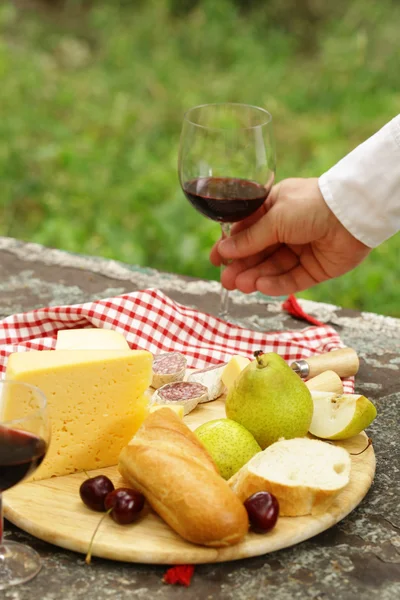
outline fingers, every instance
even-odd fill
[[[267,212],[265,212],[254,222],[248,226],[244,223],[234,230],[231,236],[221,241],[218,246],[218,252],[223,259],[238,259],[257,254],[272,245],[277,243],[277,232],[274,226],[274,214],[273,207]]]
[[[254,257],[252,265],[248,260],[241,260],[235,261],[227,268],[222,280],[223,284],[228,289],[237,289],[245,293],[257,291],[267,295],[276,296],[285,295],[309,288],[326,279],[326,275],[320,268],[312,253],[307,249],[290,248],[286,246],[279,246],[269,257],[259,254]]]
[[[209,255],[210,261],[213,265],[218,267],[222,264],[223,264],[221,255],[220,254],[218,248],[219,244],[221,240],[218,240],[213,246],[211,250]]]
[[[248,218],[236,223],[232,225],[232,231],[231,235],[235,235],[237,234],[246,228],[252,225],[263,216],[267,211],[269,207],[269,203],[266,201],[259,209]],[[210,262],[215,266],[220,266],[228,261],[225,260],[227,259],[223,259],[219,251],[219,245],[223,238],[222,236],[213,246],[210,252]]]
[[[229,290],[237,289],[237,280],[241,273],[255,268],[262,263],[265,259],[264,253],[261,253],[245,259],[233,261],[232,263],[225,267],[221,274],[221,282],[224,287]],[[251,288],[250,291],[254,291]]]
[[[261,207],[254,213],[245,219],[236,223],[232,224],[232,232],[231,230],[232,235],[236,234],[243,230],[252,225],[256,222],[266,214],[270,207],[270,203],[267,199]]]
[[[266,215],[278,198],[280,188],[280,184],[275,184],[263,205],[254,213],[245,219],[232,225],[231,234],[230,238],[225,238],[226,239],[231,239],[251,227],[257,224]],[[222,236],[213,246],[210,252],[210,261],[215,266],[220,266],[227,263],[227,261],[236,257],[230,255],[226,256],[225,252],[220,253],[220,244],[224,238]],[[258,251],[251,248],[247,251],[243,251],[241,257],[251,256],[255,255]],[[266,239],[264,237],[264,243],[261,245],[260,250],[267,247]],[[242,234],[242,236],[247,234]]]
[[[299,257],[286,246],[281,246],[278,250],[273,253],[265,260],[251,268],[249,268],[238,273],[235,282],[236,288],[245,293],[249,293],[249,290],[254,291],[258,289],[258,283],[262,278],[266,278],[280,276],[284,274],[289,273],[299,264]]]
[[[256,290],[266,295],[273,296],[284,296],[298,292],[312,287],[318,283],[306,270],[301,264],[300,264],[289,272],[281,275],[273,275],[265,277],[260,277],[256,282]]]

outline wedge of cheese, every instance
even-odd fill
[[[223,370],[221,375],[221,379],[223,383],[228,390],[233,384],[238,376],[241,372],[251,361],[247,358],[240,355],[234,355],[228,362]]]
[[[129,346],[125,338],[120,332],[99,328],[89,328],[87,329],[75,329],[59,330],[57,333],[56,350],[75,350],[79,349],[88,350],[94,349],[111,350],[130,350]]]
[[[106,350],[75,350],[37,351],[11,354],[7,364],[6,379],[25,382],[36,386],[44,392],[48,401],[52,434],[49,449],[41,466],[32,479],[43,479],[117,464],[119,454],[139,428],[148,413],[148,398],[145,393],[152,379],[152,354],[146,351]],[[26,398],[9,394],[3,401],[3,417],[6,420],[15,418],[25,410]]]

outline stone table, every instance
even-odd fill
[[[367,432],[373,438],[377,461],[377,470],[374,483],[364,500],[349,516],[327,531],[296,546],[259,557],[227,563],[197,566],[190,588],[164,585],[161,580],[167,567],[113,562],[96,558],[90,567],[86,566],[82,556],[51,545],[34,538],[6,522],[5,538],[28,543],[42,555],[43,569],[32,582],[0,592],[0,598],[15,600],[75,600],[81,598],[96,600],[100,598],[136,599],[256,600],[268,597],[289,600],[310,598],[314,599],[369,600],[395,600],[400,598],[400,478],[399,448],[400,380],[400,320],[369,313],[361,313],[326,304],[302,301],[305,310],[338,330],[345,344],[357,350],[361,363],[355,390],[368,396],[377,405],[378,417]],[[218,283],[158,272],[99,258],[76,255],[0,237],[0,319],[14,313],[44,306],[82,302],[155,286],[179,302],[214,314],[218,305]],[[249,328],[267,330],[299,329],[306,325],[281,311],[281,302],[268,300],[257,293],[247,296],[234,292],[232,310],[234,320]]]

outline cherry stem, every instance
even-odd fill
[[[359,452],[355,453],[351,453],[349,454],[356,456],[354,455],[359,455],[365,452],[372,444],[372,439],[368,437],[368,442],[365,448]]]
[[[113,509],[113,507],[111,507],[111,508],[107,510],[98,523],[93,533],[92,537],[90,541],[88,552],[85,559],[86,564],[90,564],[91,562],[92,551],[94,539],[97,532],[101,524],[106,517],[110,514]]]
[[[89,480],[91,477],[85,469],[83,469],[83,472]]]

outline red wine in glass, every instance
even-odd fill
[[[243,221],[256,212],[266,200],[274,180],[276,166],[275,149],[271,114],[263,108],[246,104],[224,102],[191,107],[184,115],[180,140],[178,165],[179,179],[183,191],[190,204],[200,213],[212,220],[220,223],[222,236],[226,237],[230,235],[232,224]],[[223,318],[229,317],[229,290],[221,288],[219,316]],[[226,267],[222,264],[221,271]]]
[[[47,445],[44,440],[30,433],[23,431],[0,426],[0,493],[12,487],[35,470],[42,462],[47,450]]]
[[[232,223],[240,221],[246,218],[255,212],[265,201],[269,192],[268,188],[254,181],[237,178],[225,177],[209,177],[205,178],[197,178],[183,183],[183,190],[190,203],[201,213],[212,220],[224,223]]]

